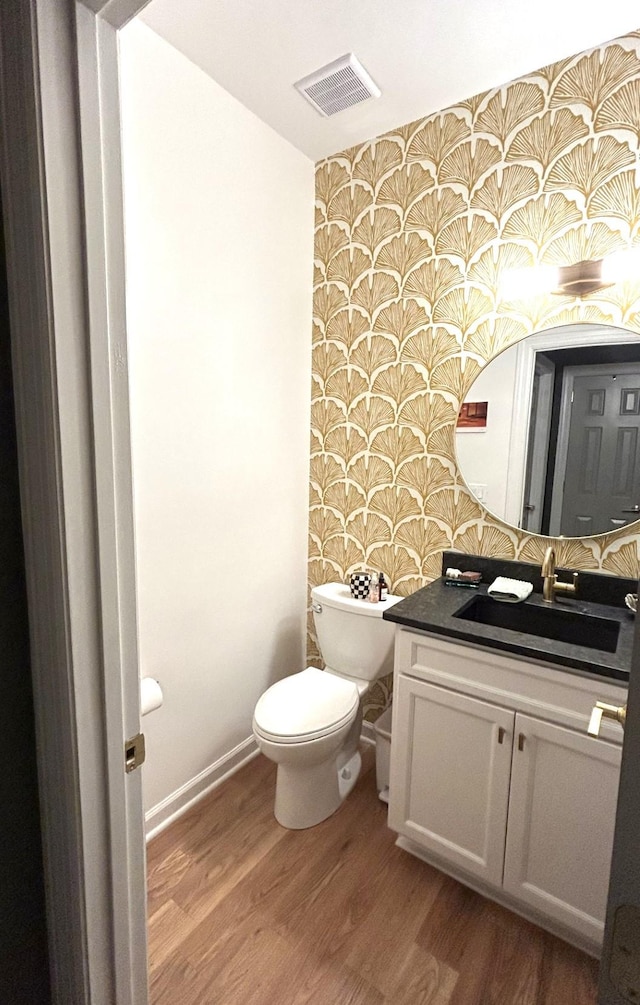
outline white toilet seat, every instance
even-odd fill
[[[313,667],[309,667],[303,671],[285,678],[271,686],[258,701],[254,714],[254,728],[259,735],[273,742],[290,744],[303,743],[326,736],[339,730],[356,715],[359,704],[359,692],[355,683]]]

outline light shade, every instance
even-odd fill
[[[558,295],[565,295],[582,297],[596,292],[614,284],[615,279],[606,280],[603,276],[603,259],[598,260],[583,261],[567,266],[562,266],[558,268],[556,288],[549,292]]]
[[[569,296],[580,298],[604,289],[624,280],[633,279],[640,279],[640,247],[616,252],[604,259],[582,261],[571,265],[557,267],[545,266],[507,270],[503,273],[500,283],[500,296],[506,300],[518,300],[540,295],[551,294]]]

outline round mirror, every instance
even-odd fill
[[[469,391],[460,410],[456,431],[456,461],[467,485],[485,509],[507,523],[534,534],[582,538],[616,530],[640,518],[640,335],[604,325],[579,324],[548,329],[513,345],[486,364]]]

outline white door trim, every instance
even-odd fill
[[[146,898],[144,824],[140,770],[126,775],[123,769],[124,741],[140,732],[140,724],[134,540],[125,295],[124,237],[117,25],[77,2],[76,7],[80,125],[87,274],[92,411],[95,460],[96,511],[104,673],[103,685],[110,828],[111,887],[113,919],[115,999],[119,1005],[136,1005],[147,1001]]]
[[[121,208],[116,30],[146,4],[115,0],[88,8],[73,0],[4,0],[0,8],[0,177],[3,192],[20,472],[53,1001],[62,1005],[143,1005],[147,1000],[143,821],[140,771],[125,776],[123,741],[138,730],[139,712],[124,309],[123,222]]]
[[[524,502],[526,459],[535,362],[535,353],[562,349],[607,344],[621,344],[640,341],[638,334],[615,327],[606,325],[577,324],[552,328],[529,336],[517,344],[517,357],[514,386],[512,424],[507,470],[507,479],[510,489],[507,500],[505,520],[512,525],[520,526]]]
[[[538,392],[534,427],[530,428],[525,463],[523,506],[520,525],[531,533],[540,533],[540,526],[544,501],[544,495],[549,444],[555,368],[542,354],[535,362],[534,387],[536,372],[538,377]],[[533,505],[534,509],[529,511],[529,519],[525,519],[524,505]],[[530,423],[535,415],[531,414]]]

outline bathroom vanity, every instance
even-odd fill
[[[475,591],[446,587],[441,579],[396,605],[384,618],[396,622],[389,826],[398,833],[398,845],[597,956],[602,940],[614,826],[623,733],[618,723],[603,721],[597,738],[586,733],[595,702],[624,704],[632,646],[633,618],[620,601],[630,582],[620,579],[615,604],[598,604],[590,600],[561,601],[551,609],[536,592],[525,604],[505,605],[486,597],[486,585]],[[586,595],[595,584],[584,582]],[[499,624],[474,620],[474,615]]]

